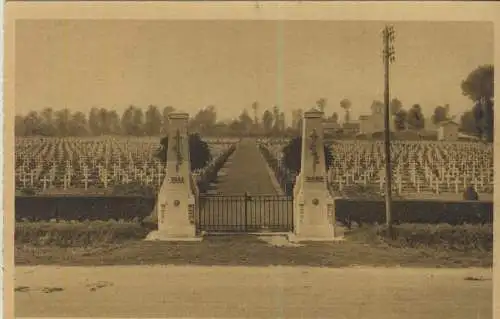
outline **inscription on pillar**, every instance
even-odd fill
[[[160,208],[160,213],[158,217],[159,217],[159,224],[162,224],[164,221],[164,217],[166,209],[166,205],[165,204],[161,204],[160,206],[161,210]]]
[[[194,217],[195,205],[191,204],[188,207],[188,216],[190,224],[194,225],[195,222]]]

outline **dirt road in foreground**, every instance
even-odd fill
[[[119,317],[191,317],[206,318],[210,317],[293,318],[420,318],[492,318],[492,269],[423,269],[395,268],[339,268],[283,267],[199,267],[155,266],[66,267],[50,266],[16,267],[15,284],[16,288],[15,299],[16,317],[80,316]],[[464,280],[470,276],[484,280]]]

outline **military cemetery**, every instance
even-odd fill
[[[407,39],[425,34],[403,25],[401,66],[395,62],[394,27],[383,23],[381,44],[369,27],[357,31],[370,50],[350,40],[341,43],[358,48],[345,56],[332,32],[335,49],[322,47],[331,39],[311,36],[311,53],[305,44],[301,28],[292,23],[276,27],[285,44],[271,37],[268,42],[279,52],[258,58],[270,49],[251,37],[247,48],[237,32],[227,31],[231,46],[199,38],[177,54],[176,34],[158,36],[157,30],[173,32],[174,27],[149,27],[148,40],[141,45],[108,34],[111,23],[101,31],[122,50],[88,55],[111,66],[127,46],[129,62],[116,64],[105,85],[83,91],[78,85],[64,93],[45,88],[32,99],[28,91],[19,98],[20,110],[16,109],[13,184],[15,191],[15,231],[16,299],[16,310],[25,315],[114,315],[163,315],[162,310],[181,317],[190,314],[219,316],[282,318],[302,315],[319,304],[318,317],[335,317],[331,303],[343,311],[340,317],[359,318],[353,311],[376,293],[391,302],[365,309],[365,317],[373,312],[385,318],[388,312],[407,318],[427,318],[427,312],[459,317],[459,309],[486,319],[492,291],[480,279],[472,289],[468,283],[456,284],[435,269],[459,269],[460,276],[473,270],[486,273],[493,265],[494,126],[493,65],[490,57],[471,50],[456,75],[451,65],[435,80],[435,62],[408,54],[418,46]],[[41,283],[45,271],[61,282],[61,293],[31,287],[33,282]],[[71,57],[80,53],[67,48],[68,69],[74,77],[88,76]],[[208,22],[201,23],[207,29],[186,28],[186,39],[197,38],[212,27]],[[414,316],[403,314],[403,301],[394,301],[398,291],[412,303]],[[426,65],[425,80],[411,73],[412,63]],[[21,72],[21,83],[32,83],[32,69]],[[176,42],[169,50],[153,49],[153,43]],[[449,304],[428,304],[427,288],[434,299],[448,300]],[[130,34],[145,32],[146,24],[127,29]],[[58,108],[49,98],[61,94],[60,105],[77,105]],[[480,306],[466,308],[467,301],[471,294]],[[26,39],[19,52],[34,51]],[[57,86],[36,81],[26,87]],[[130,74],[120,68],[127,63],[134,66]],[[215,52],[208,60],[200,48]],[[238,52],[232,41],[248,49]],[[133,300],[141,300],[145,306],[134,306]],[[259,295],[258,289],[274,289]],[[418,42],[431,51],[432,45]],[[266,23],[262,29],[274,32]],[[45,56],[36,62],[44,66]],[[48,300],[57,305],[44,307]],[[66,29],[64,23],[52,27]],[[317,54],[319,60],[307,60]]]

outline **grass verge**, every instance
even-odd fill
[[[493,224],[477,225],[472,225],[468,224],[460,225],[438,224],[433,225],[429,224],[402,224],[393,226],[394,231],[394,235],[390,236],[386,225],[365,226],[352,231],[348,236],[355,240],[373,244],[379,244],[384,243],[392,247],[399,248],[433,249],[438,250],[448,250],[464,252],[472,251],[491,252],[493,249]]]
[[[28,244],[36,246],[82,247],[109,245],[110,244],[120,244],[127,241],[143,239],[148,234],[149,230],[143,227],[139,223],[129,222],[107,221],[90,221],[86,222],[61,221],[57,222],[22,222],[16,223],[15,232],[15,244]]]
[[[492,261],[493,229],[492,225],[461,225],[463,226],[410,224],[396,226],[397,238],[388,238],[386,226],[365,226],[346,233],[344,242],[328,243],[311,242],[297,247],[277,247],[263,241],[257,236],[208,236],[200,243],[151,242],[142,241],[149,231],[138,223],[98,222],[76,223],[65,222],[61,223],[38,223],[24,222],[16,224],[16,236],[15,259],[16,265],[39,265],[43,264],[96,266],[103,265],[130,265],[147,264],[261,266],[275,265],[325,267],[345,267],[354,265],[377,266],[445,267],[459,268],[466,267],[491,267]]]

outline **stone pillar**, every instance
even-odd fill
[[[327,170],[324,155],[323,128],[323,112],[313,109],[304,114],[302,133],[301,171],[296,181],[296,185],[294,191],[294,233],[290,235],[289,240],[294,242],[307,241],[336,241],[335,224],[334,198],[331,196],[327,186]]]
[[[199,241],[202,239],[196,236],[196,229],[194,221],[195,203],[195,194],[193,193],[190,164],[190,158],[188,140],[188,114],[184,113],[171,113],[169,116],[169,137],[166,162],[166,174],[164,180],[158,193],[155,209],[158,220],[158,229],[147,237],[151,240],[178,241]]]

